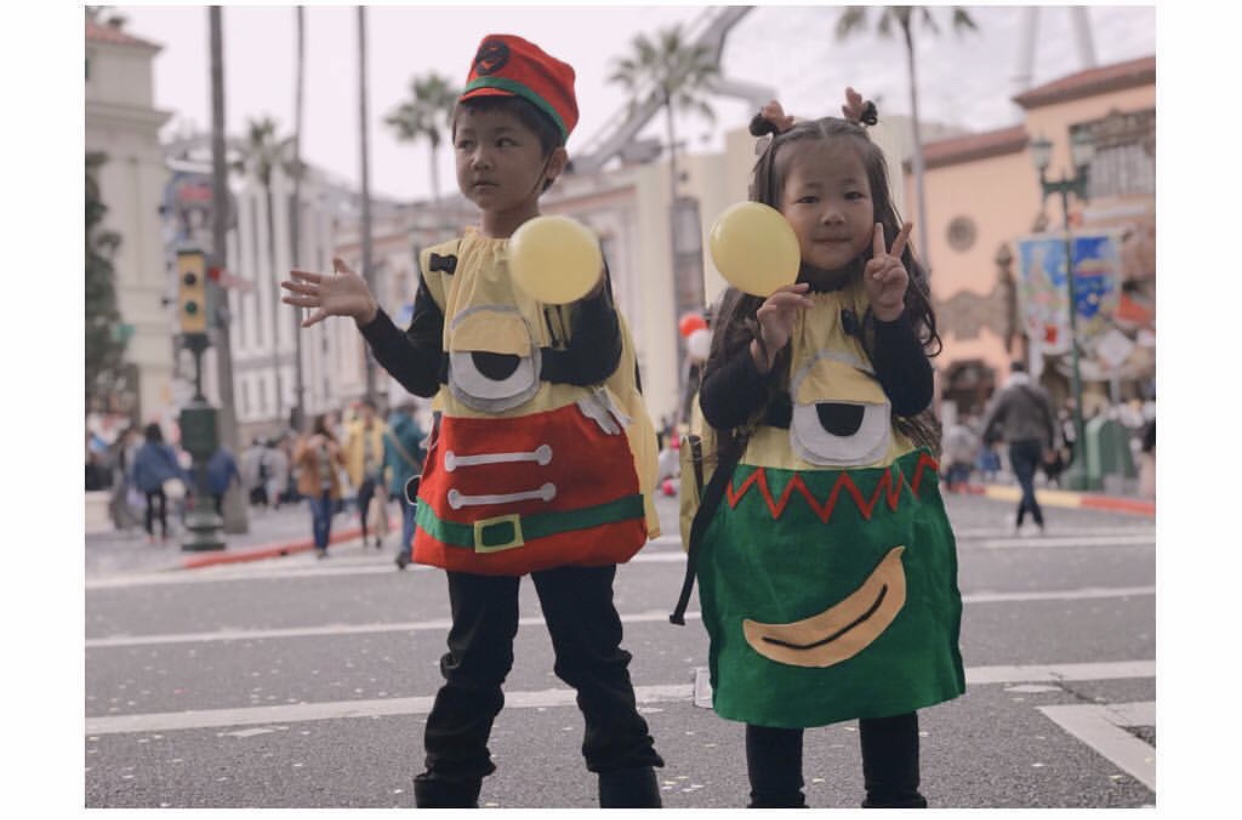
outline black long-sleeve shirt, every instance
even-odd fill
[[[909,320],[904,315],[891,322],[874,321],[875,341],[872,366],[896,416],[914,416],[930,404],[933,393],[933,375],[931,366]],[[716,430],[728,430],[742,426],[768,402],[775,383],[780,378],[779,367],[761,375],[750,353],[748,341],[746,346],[713,367],[711,361],[704,374],[700,398],[704,419]]]
[[[433,298],[424,277],[416,294],[411,323],[403,333],[381,308],[371,322],[360,328],[378,363],[410,393],[423,397],[434,397],[446,373],[443,346],[444,313]],[[556,312],[562,322],[566,311],[570,314],[571,335],[568,340],[554,339],[552,350],[556,363],[545,353],[544,378],[583,386],[601,383],[614,372],[620,360],[622,344],[619,322],[612,300],[610,279],[605,268],[605,282],[599,293],[568,306],[545,306],[544,313],[545,321],[552,325],[550,314]]]

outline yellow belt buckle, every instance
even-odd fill
[[[508,514],[474,522],[474,549],[476,553],[483,554],[493,553],[523,546],[524,542],[520,514]],[[498,536],[507,539],[496,543],[488,543],[495,540]]]

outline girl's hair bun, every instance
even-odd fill
[[[872,127],[878,123],[878,110],[875,103],[871,100],[867,100],[864,105],[860,118],[861,123]]]
[[[754,115],[749,124],[749,133],[755,137],[762,137],[777,132],[777,125],[760,113]]]

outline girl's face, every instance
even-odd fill
[[[457,178],[461,193],[482,210],[484,232],[490,236],[507,237],[524,221],[538,213],[538,201],[545,179],[559,174],[567,157],[563,148],[556,149],[551,156],[545,157],[537,134],[522,123],[518,117],[504,110],[472,109],[467,105],[458,108],[454,146]]]
[[[793,144],[785,158],[787,166],[779,208],[793,228],[798,239],[803,262],[818,268],[833,271],[845,268],[866,252],[872,243],[875,221],[874,207],[868,176],[860,155],[846,139],[811,140]]]

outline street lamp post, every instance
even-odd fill
[[[1089,169],[1095,150],[1094,139],[1088,131],[1080,130],[1071,135],[1071,159],[1075,169],[1074,177],[1068,177],[1063,169],[1060,180],[1048,180],[1047,171],[1051,161],[1052,143],[1042,136],[1030,144],[1034,166],[1039,171],[1042,194],[1041,208],[1051,194],[1059,194],[1063,211],[1066,273],[1069,319],[1072,390],[1074,399],[1073,418],[1076,440],[1073,461],[1063,478],[1068,489],[1075,490],[1089,489],[1092,482],[1085,468],[1084,458],[1086,450],[1085,431],[1082,412],[1082,389],[1079,346],[1077,330],[1077,294],[1073,261],[1073,248],[1068,197],[1072,192],[1082,204],[1088,201]]]

